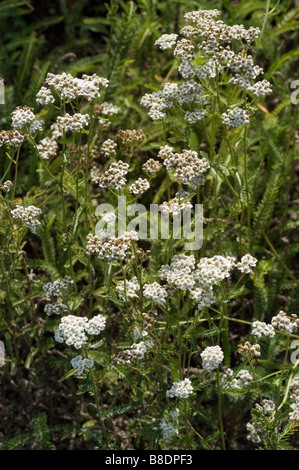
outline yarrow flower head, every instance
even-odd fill
[[[252,324],[251,334],[259,338],[261,338],[263,336],[268,336],[271,338],[275,336],[275,332],[273,326],[270,324],[266,324],[265,322],[255,321]]]
[[[247,439],[251,441],[255,444],[259,444],[261,441],[261,437],[266,435],[265,431],[262,426],[259,422],[255,422],[251,423],[250,422],[246,424],[246,428],[248,432]],[[271,415],[275,409],[275,403],[271,400],[263,399],[260,404],[256,403],[255,407],[262,415],[267,417],[267,418],[271,423],[275,418]]]
[[[17,130],[5,131],[5,130],[0,132],[0,147],[5,144],[10,146],[11,147],[19,147],[24,141],[28,136],[28,134],[22,134]]]
[[[105,329],[106,325],[106,320],[104,316],[100,314],[98,314],[89,320],[85,330],[89,335],[97,335]]]
[[[110,166],[105,172],[98,175],[98,182],[99,186],[103,188],[107,188],[111,187],[116,189],[123,188],[126,183],[126,176],[128,172],[129,168],[129,164],[120,160],[116,162],[113,162]]]
[[[58,116],[57,118],[57,122],[66,132],[71,131],[75,132],[76,131],[81,130],[89,125],[90,119],[89,115],[85,114],[77,113],[71,116],[71,115],[67,113],[63,116]]]
[[[47,160],[51,158],[56,156],[58,149],[58,145],[55,139],[53,138],[46,137],[40,141],[37,145],[37,148],[39,152],[40,157],[43,159]]]
[[[52,86],[55,90],[60,96],[64,100],[71,100],[75,99],[79,97],[83,97],[89,101],[99,97],[100,95],[100,91],[108,86],[109,81],[102,77],[100,77],[95,74],[91,76],[84,74],[81,79],[79,78],[74,78],[71,74],[67,74],[64,72],[61,74],[56,74],[48,73],[45,81],[48,86]],[[45,95],[45,91],[38,97],[42,100]]]
[[[253,378],[251,374],[246,370],[245,369],[241,369],[237,374],[234,374],[233,370],[229,368],[228,368],[223,375],[221,380],[222,386],[223,389],[232,390],[236,390],[248,387],[250,384]]]
[[[12,127],[17,130],[22,130],[26,125],[30,125],[35,118],[35,116],[30,107],[26,106],[18,106],[12,113]]]
[[[78,355],[71,360],[71,364],[73,368],[77,369],[76,373],[79,375],[83,374],[85,368],[92,368],[94,364],[94,362],[95,361],[84,358],[80,355]]]
[[[259,357],[261,354],[260,349],[261,351],[260,345],[258,344],[253,344],[253,345],[247,341],[243,344],[239,344],[238,347],[238,353],[243,356],[251,356],[255,358]]]
[[[62,318],[58,327],[55,331],[55,340],[61,343],[65,342],[69,346],[73,345],[76,349],[80,349],[84,345],[87,343],[88,339],[87,333],[90,335],[97,335],[105,329],[106,321],[102,315],[98,315],[89,320],[87,317],[79,317],[72,315],[68,315]]]
[[[131,193],[137,196],[142,194],[150,188],[150,185],[147,179],[138,178],[130,187],[129,189],[130,193]]]
[[[11,211],[12,216],[14,219],[18,219],[21,220],[25,227],[29,228],[33,233],[35,233],[37,228],[41,223],[38,219],[42,212],[42,210],[32,205],[27,207],[23,207],[19,203],[16,208]]]
[[[131,243],[139,239],[138,235],[136,231],[132,231],[130,232],[126,232],[122,235],[117,238],[111,236],[107,233],[103,233],[104,236],[102,237],[90,233],[87,238],[87,254],[95,254],[100,259],[106,259],[110,262],[118,262],[126,259],[127,253],[131,246]]]
[[[37,104],[41,105],[41,106],[45,105],[52,104],[55,102],[55,98],[54,97],[49,89],[43,86],[39,91],[36,96],[36,100]]]
[[[57,297],[61,296],[64,291],[66,291],[71,284],[73,284],[73,280],[68,276],[65,276],[64,279],[60,280],[60,279],[54,281],[53,283],[49,282],[44,285],[43,288],[48,298]]]
[[[0,190],[4,191],[4,192],[8,193],[13,186],[13,183],[9,180],[6,181],[2,184],[0,184]]]
[[[130,364],[132,359],[143,360],[145,356],[149,349],[151,349],[154,343],[151,340],[147,339],[132,344],[131,347],[122,351],[116,356],[114,356],[114,359],[117,364]]]
[[[222,13],[217,10],[200,10],[186,13],[184,17],[187,24],[180,31],[181,37],[174,34],[164,34],[154,43],[162,49],[174,49],[173,53],[179,63],[178,71],[183,79],[182,83],[163,84],[162,90],[144,95],[141,100],[141,105],[149,109],[149,115],[152,120],[164,120],[167,116],[167,112],[178,103],[181,108],[187,103],[192,104],[193,109],[186,110],[185,119],[191,125],[202,119],[205,113],[204,109],[196,109],[195,106],[200,103],[206,103],[211,98],[205,93],[200,81],[221,76],[222,72],[230,76],[229,81],[232,85],[237,86],[256,97],[268,95],[272,92],[270,83],[266,80],[254,82],[257,77],[263,73],[262,68],[254,64],[252,57],[244,52],[235,53],[232,47],[232,41],[240,41],[242,45],[246,42],[250,44],[257,38],[260,32],[259,28],[251,28],[247,29],[242,25],[227,25],[217,17]],[[241,108],[226,111],[222,116],[223,122],[232,127],[237,127],[249,124],[249,113]],[[196,63],[199,58],[202,64]]]
[[[165,303],[167,295],[166,289],[162,286],[156,282],[155,282],[151,284],[145,284],[143,287],[143,294],[145,298],[149,298],[150,299],[155,303],[162,305]]]
[[[44,309],[44,313],[49,316],[53,314],[58,315],[59,315],[62,313],[67,312],[68,308],[67,305],[66,305],[61,302],[51,304],[51,303],[45,305]]]
[[[254,268],[256,265],[258,260],[253,257],[249,254],[245,254],[241,259],[241,262],[237,263],[236,267],[242,272],[245,273],[249,273],[251,272],[251,268]]]
[[[159,172],[159,171],[162,167],[162,165],[160,162],[153,159],[149,159],[143,164],[142,168],[144,172],[151,176]]]
[[[299,425],[299,376],[295,376],[297,377],[294,377],[290,385],[291,394],[291,398],[292,402],[290,406],[292,410],[293,411],[289,413],[289,419],[291,423]]]
[[[162,213],[167,214],[171,214],[174,216],[178,215],[181,212],[185,211],[186,209],[190,209],[194,206],[188,201],[184,202],[179,202],[179,198],[175,197],[169,201],[165,201],[159,206]]]
[[[201,159],[198,157],[198,153],[194,151],[184,149],[181,153],[176,153],[173,148],[166,145],[161,147],[157,156],[162,159],[163,163],[167,170],[174,170],[174,177],[180,182],[191,187],[192,189],[196,189],[199,183],[204,183],[204,173],[209,169],[210,165],[205,158]]]
[[[193,288],[195,284],[192,274],[195,264],[195,259],[193,255],[189,256],[183,255],[175,255],[172,259],[170,265],[163,265],[160,269],[158,274],[161,279],[166,280],[169,286],[173,286],[181,290],[189,290]]]
[[[110,158],[108,157],[112,157],[116,155],[117,143],[115,142],[111,139],[107,139],[107,140],[103,142],[101,149],[101,150],[105,157]]]
[[[291,334],[296,330],[299,328],[299,320],[298,316],[294,314],[290,316],[288,316],[285,312],[281,310],[277,315],[272,317],[271,324],[274,328],[276,328],[281,331],[287,332],[287,333]]]
[[[163,50],[167,49],[171,49],[176,43],[176,42],[178,35],[176,34],[163,34],[160,38],[155,41],[155,45],[157,45]]]
[[[249,123],[249,116],[248,111],[245,110],[241,108],[236,108],[228,110],[225,114],[224,112],[221,117],[222,118],[222,122],[228,126],[231,127],[235,128],[241,126],[247,126]]]

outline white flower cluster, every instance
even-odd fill
[[[261,404],[256,403],[255,408],[257,409],[262,413],[265,415],[268,415],[272,413],[275,409],[275,404],[272,400],[264,399],[263,399],[261,403]]]
[[[104,102],[97,106],[99,106],[99,112],[104,116],[108,116],[110,117],[114,115],[119,113],[120,109],[120,108],[116,106],[111,103],[107,102]]]
[[[14,219],[17,219],[21,220],[25,227],[29,228],[33,233],[35,233],[38,226],[41,224],[38,218],[41,214],[42,213],[41,209],[36,207],[32,205],[27,207],[23,207],[19,204],[17,204],[16,208],[11,211],[11,214]]]
[[[86,75],[82,75],[82,79],[75,78],[71,75],[64,72],[61,74],[56,74],[48,73],[45,81],[48,86],[52,86],[55,90],[61,97],[64,100],[70,100],[75,99],[79,97],[83,97],[89,101],[99,97],[100,95],[100,90],[106,88],[109,82],[106,78],[100,77],[95,74],[91,76]],[[43,97],[45,92],[43,92],[42,99]]]
[[[56,121],[50,127],[50,128],[52,132],[52,138],[54,139],[58,139],[63,136],[63,129],[61,125]]]
[[[21,145],[28,136],[27,134],[22,134],[17,130],[5,131],[5,130],[0,132],[0,147],[5,144],[10,146],[13,147],[17,147]]]
[[[179,202],[179,199],[176,197],[168,201],[164,201],[159,207],[162,213],[167,214],[171,214],[174,216],[178,215],[181,211],[185,211],[184,210],[189,208],[190,210],[193,206],[189,201],[183,202]]]
[[[140,104],[146,108],[149,108],[149,115],[152,120],[161,120],[165,119],[166,115],[166,110],[174,106],[174,102],[168,98],[164,95],[163,91],[158,91],[160,92],[155,92],[151,94],[146,94],[140,99]]]
[[[239,344],[238,347],[238,353],[245,356],[248,355],[256,358],[260,356],[261,354],[261,348],[259,344],[253,344],[253,345],[247,341],[243,344]]]
[[[112,140],[113,139],[108,139],[102,143],[102,145],[101,150],[106,158],[112,157],[116,155],[117,143]]]
[[[204,288],[200,287],[197,287],[190,291],[190,298],[196,301],[198,309],[201,310],[212,305],[216,302],[216,298],[213,291],[213,287],[209,287]]]
[[[150,339],[145,341],[140,341],[137,343],[133,343],[130,348],[122,351],[119,355],[114,358],[116,363],[119,364],[131,364],[131,359],[136,359],[140,360],[144,359],[145,355],[150,348],[152,347],[153,343]]]
[[[186,13],[185,18],[187,25],[181,29],[180,33],[184,38],[179,38],[174,34],[164,34],[154,43],[162,49],[169,49],[174,48],[173,54],[179,61],[179,72],[184,80],[179,86],[176,82],[171,84],[172,93],[169,95],[168,84],[164,85],[162,90],[144,96],[141,100],[141,104],[149,109],[149,116],[154,120],[165,119],[167,110],[175,105],[175,99],[181,107],[184,103],[196,104],[203,101],[203,90],[194,78],[201,80],[208,78],[215,78],[217,74],[228,73],[231,77],[229,82],[244,89],[255,96],[263,96],[271,93],[271,84],[265,80],[254,83],[255,79],[263,72],[262,68],[254,65],[252,57],[243,52],[235,53],[231,46],[232,40],[238,40],[243,44],[245,40],[249,45],[260,33],[259,28],[250,27],[247,31],[243,25],[228,26],[218,18],[220,11],[216,10],[200,10]],[[227,124],[236,127],[240,125],[247,125],[248,115],[240,112],[239,114],[231,115],[222,115]],[[204,116],[204,109],[187,111],[185,118],[192,125]],[[202,54],[209,60],[199,66],[194,60],[203,59]],[[196,49],[201,52],[201,57],[196,53]]]
[[[271,338],[275,336],[275,332],[273,326],[270,324],[266,324],[265,322],[255,321],[252,324],[251,334],[259,338],[261,338],[263,336],[267,336]]]
[[[0,189],[5,192],[8,193],[10,190],[12,186],[13,188],[13,183],[9,180],[6,181],[2,184],[0,184]]]
[[[73,282],[73,281],[69,276],[65,276],[63,280],[59,280],[59,279],[53,282],[53,283],[49,282],[43,286],[43,290],[45,291],[48,298],[61,296],[62,292],[68,288]]]
[[[99,176],[98,183],[101,188],[105,188],[112,187],[116,189],[123,188],[126,183],[126,177],[129,168],[129,164],[121,160],[112,163],[108,169],[104,173]]]
[[[94,362],[95,361],[84,358],[80,355],[78,355],[71,360],[71,364],[73,368],[77,369],[77,371],[76,373],[80,375],[84,373],[85,367],[90,368],[92,368],[94,364]]]
[[[290,389],[292,392],[291,396],[292,402],[290,406],[293,410],[289,415],[290,422],[295,424],[299,424],[299,376],[295,376],[290,385]]]
[[[205,117],[205,110],[203,109],[196,109],[195,111],[191,112],[186,112],[184,116],[184,119],[190,124],[194,124],[201,120]]]
[[[161,436],[163,441],[167,444],[169,444],[173,438],[175,436],[179,434],[178,425],[179,410],[180,409],[176,408],[175,409],[169,410],[169,416],[164,416],[160,423],[159,422],[159,427],[155,426],[153,426],[153,431],[157,431],[160,429],[162,436]],[[154,418],[152,423],[156,423],[156,419]]]
[[[176,98],[179,105],[182,106],[186,103],[201,104],[204,100],[204,99],[201,95],[203,94],[204,90],[202,86],[195,81],[196,80],[191,79],[184,82],[178,87],[178,89],[177,93],[175,97]]]
[[[160,279],[167,281],[168,285],[173,286],[181,290],[189,290],[193,288],[195,284],[192,274],[192,270],[194,269],[195,265],[195,259],[193,255],[189,256],[182,254],[180,255],[175,255],[172,259],[170,265],[162,265],[158,273]]]
[[[203,92],[203,87],[192,79],[184,82],[180,86],[176,83],[165,83],[162,90],[150,94],[146,94],[142,97],[140,102],[142,106],[149,109],[149,115],[152,120],[161,120],[165,118],[167,109],[174,107],[176,99],[179,105],[183,105],[185,103],[190,103],[199,104],[204,100],[200,96]]]
[[[147,179],[138,178],[129,188],[130,193],[134,194],[135,195],[140,195],[142,194],[150,188],[150,185]]]
[[[216,67],[217,63],[215,60],[211,59],[203,65],[197,67],[195,73],[196,71],[196,75],[201,79],[204,79],[208,77],[213,78],[215,78],[217,74],[217,69]]]
[[[205,257],[201,258],[197,266],[199,268],[194,273],[195,278],[201,286],[206,287],[210,287],[216,284],[229,277],[232,270],[236,265],[236,258],[228,256],[226,257],[219,255],[215,255],[214,257],[210,258]]]
[[[177,34],[163,34],[160,38],[155,41],[155,45],[157,45],[163,50],[167,49],[171,49],[175,44],[178,36]]]
[[[51,304],[51,303],[45,305],[44,309],[44,313],[49,316],[53,314],[59,315],[62,313],[66,312],[68,309],[67,305],[66,305],[61,302]]]
[[[87,238],[87,254],[96,254],[99,259],[106,259],[110,262],[116,262],[124,260],[127,254],[127,252],[130,248],[133,241],[138,241],[139,238],[136,231],[132,231],[130,232],[126,232],[122,235],[117,238],[113,237],[101,238],[98,236],[90,233]]]
[[[222,377],[222,385],[223,389],[232,390],[236,390],[248,387],[250,384],[253,378],[249,372],[245,369],[241,369],[234,377],[234,373],[232,369],[228,368],[225,372]]]
[[[272,86],[267,80],[264,80],[257,82],[249,87],[248,88],[247,90],[257,97],[260,96],[264,96],[268,95],[272,93]]]
[[[162,166],[162,165],[160,162],[153,159],[149,159],[144,163],[142,167],[143,171],[149,175],[153,175],[157,173],[158,173]]]
[[[37,104],[42,105],[40,106],[51,104],[55,102],[55,98],[54,97],[49,89],[43,86],[42,86],[40,90],[38,92],[36,96],[36,100]]]
[[[134,277],[130,280],[126,280],[126,282],[123,280],[118,282],[117,286],[116,287],[116,291],[118,295],[118,297],[122,300],[138,298],[138,296],[135,292],[140,291],[140,288],[139,283],[136,277]]]
[[[188,60],[184,59],[182,59],[182,61],[179,67],[179,72],[184,79],[187,79],[192,78],[195,76],[195,72],[194,68],[192,64],[193,63]]]
[[[258,76],[263,73],[263,69],[257,65],[255,66],[251,55],[245,55],[242,53],[238,53],[233,56],[229,62],[229,67],[234,73],[239,74],[243,74],[245,79],[254,79]]]
[[[162,438],[163,440],[166,444],[170,443],[172,439],[174,436],[179,434],[179,431],[176,424],[173,423],[165,420],[163,418],[160,424],[160,429],[162,434]]]
[[[251,272],[251,268],[254,268],[256,265],[258,260],[250,255],[251,254],[246,254],[241,258],[241,262],[238,262],[236,266],[241,272],[245,273],[249,273]]]
[[[246,424],[246,428],[248,432],[247,439],[251,441],[256,444],[258,444],[262,441],[260,436],[264,434],[262,427],[259,423],[250,423],[250,422]],[[263,399],[265,400],[262,400],[261,404],[256,404],[255,407],[257,409],[265,416],[267,416],[267,417],[270,422],[274,420],[274,416],[270,416],[275,409],[275,403],[271,400]]]
[[[278,330],[286,332],[290,334],[292,333],[299,328],[299,320],[298,316],[293,314],[294,315],[289,316],[283,311],[281,310],[276,316],[272,317],[271,324],[273,327],[278,329]]]
[[[27,125],[31,124],[35,117],[34,113],[32,112],[32,108],[31,108],[27,106],[19,106],[11,113],[12,115],[12,127],[17,130],[21,130]]]
[[[89,321],[87,317],[77,317],[73,315],[68,315],[62,318],[60,323],[58,327],[55,331],[55,340],[60,343],[64,342],[69,346],[73,345],[76,349],[80,349],[83,345],[87,343],[88,339],[87,333],[90,335],[97,335],[104,330],[106,325],[106,321],[104,317],[100,314],[90,319]]]
[[[246,428],[248,432],[247,437],[248,440],[255,444],[257,444],[261,442],[261,439],[259,435],[262,431],[261,427],[256,425],[257,424],[249,422],[247,423],[246,424]]]
[[[230,276],[232,269],[238,266],[235,258],[229,256],[225,257],[217,255],[211,258],[203,257],[199,262],[195,268],[195,260],[193,256],[179,255],[175,255],[171,261],[170,265],[162,265],[159,271],[159,275],[160,279],[165,280],[170,287],[174,287],[181,290],[188,290],[190,298],[196,301],[200,310],[213,304],[216,300],[213,290],[213,286],[219,283],[226,278]]]
[[[52,157],[56,156],[58,149],[58,145],[55,139],[53,138],[46,137],[43,139],[37,144],[37,148],[39,152],[40,157],[47,160],[51,158]]]
[[[178,382],[174,382],[170,389],[166,391],[166,396],[172,398],[176,397],[178,398],[187,399],[193,392],[193,387],[191,383],[190,379],[186,378],[183,380]]]
[[[176,46],[174,50],[174,55],[186,61],[190,61],[195,58],[194,52],[195,46],[193,42],[193,41],[184,38],[177,41]]]
[[[202,49],[204,50],[205,43],[214,42],[218,45],[232,41],[233,39],[242,40],[242,39],[249,43],[250,43],[258,36],[260,31],[259,28],[250,27],[247,31],[243,25],[237,25],[229,26],[225,24],[220,20],[215,20],[220,16],[221,12],[218,10],[199,10],[186,13],[184,16],[187,24],[191,27],[186,32],[196,37],[200,37],[205,39],[202,44]]]
[[[106,325],[106,321],[105,317],[100,314],[95,316],[89,320],[87,325],[85,329],[88,334],[91,335],[97,335],[102,331],[104,330]]]
[[[208,347],[201,353],[202,363],[203,368],[209,372],[218,368],[218,367],[224,359],[224,355],[222,350],[220,346],[216,345],[217,346],[212,346]]]
[[[39,131],[42,131],[44,126],[45,122],[44,120],[37,120],[33,122],[32,122],[29,129],[29,133],[31,134],[35,134]]]
[[[196,189],[199,183],[204,183],[203,174],[209,169],[210,165],[205,158],[200,159],[197,152],[185,149],[180,153],[176,153],[173,148],[166,145],[161,147],[158,153],[158,157],[162,159],[165,167],[169,170],[174,170],[174,177],[180,182],[186,185],[190,185],[191,189]]]
[[[148,331],[152,326],[155,321],[156,323],[157,312],[151,310],[142,314],[142,324],[134,325],[133,330],[133,336],[134,342],[129,349],[124,350],[114,357],[115,362],[118,364],[131,364],[131,359],[144,359],[146,353],[153,347],[154,343],[149,337],[149,333]]]
[[[248,111],[242,108],[236,107],[237,108],[227,110],[227,112],[222,114],[221,119],[222,117],[222,122],[226,125],[235,128],[241,126],[245,126],[249,124],[249,116]]]
[[[143,287],[143,293],[144,297],[150,299],[155,303],[162,305],[165,303],[165,298],[166,300],[167,294],[166,289],[158,283],[156,282],[155,282],[151,284],[145,284]]]
[[[81,130],[89,125],[90,119],[89,115],[87,114],[75,113],[73,116],[67,113],[63,116],[58,116],[57,119],[57,123],[66,131],[64,132],[72,131],[76,131]]]

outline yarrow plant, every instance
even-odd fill
[[[59,67],[43,69],[34,94],[35,106],[17,106],[9,116],[9,129],[0,131],[0,149],[7,161],[0,184],[0,204],[3,223],[0,229],[0,305],[4,307],[3,322],[11,372],[18,381],[23,366],[30,378],[32,365],[49,373],[64,397],[75,396],[70,415],[77,417],[67,433],[73,444],[108,449],[145,448],[183,450],[236,448],[236,434],[242,447],[274,450],[291,448],[299,421],[297,360],[288,361],[292,342],[298,338],[299,320],[290,293],[298,283],[288,266],[295,251],[285,233],[298,225],[291,199],[281,228],[276,230],[274,213],[280,189],[287,187],[292,140],[289,120],[279,135],[288,134],[288,146],[283,150],[277,147],[273,129],[288,102],[270,98],[276,91],[255,58],[267,21],[259,27],[227,24],[220,19],[221,12],[213,9],[186,12],[185,5],[177,5],[177,14],[184,10],[184,24],[179,32],[162,24],[163,35],[157,37],[158,23],[138,37],[137,57],[146,41],[153,41],[144,68],[152,67],[144,93],[128,52],[135,2],[129,2],[126,28],[115,26],[118,41],[111,42],[109,60],[99,61],[108,78],[96,73],[74,76],[84,69],[84,60],[63,70],[64,56]],[[199,208],[203,208],[199,245],[188,243],[197,234]],[[281,251],[273,246],[272,237],[284,245]],[[142,228],[144,220],[151,229],[145,235]],[[266,73],[270,81],[277,64]],[[87,18],[85,28],[96,28]],[[151,217],[157,207],[156,226]],[[115,82],[121,72],[124,79]],[[25,394],[22,381],[20,396]]]

